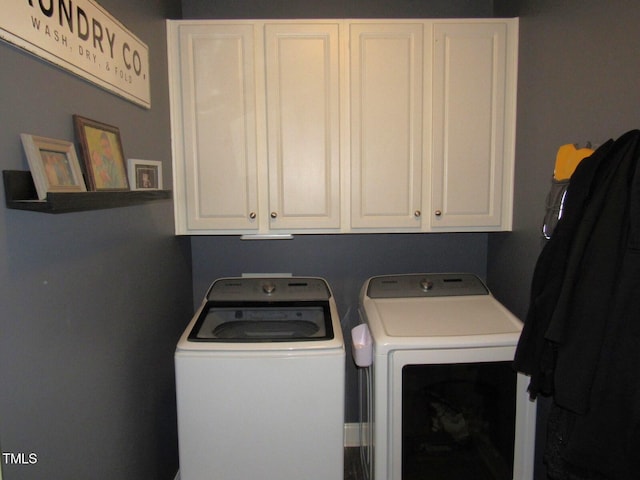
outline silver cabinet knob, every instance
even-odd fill
[[[249,217],[251,219],[255,219],[257,216],[256,212],[250,212]]]
[[[414,213],[414,217],[418,218],[421,217],[421,212],[420,210],[416,210]]]
[[[268,295],[270,295],[275,291],[276,287],[273,283],[265,283],[267,284],[263,284],[262,288],[264,293]]]
[[[271,212],[270,216],[274,219],[277,218],[277,214],[278,216],[277,212]]]
[[[434,212],[437,217],[438,215],[438,217],[442,215],[442,211],[441,210],[437,210]]]

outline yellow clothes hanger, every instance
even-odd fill
[[[558,150],[556,157],[556,161],[554,171],[554,178],[556,181],[560,181],[569,179],[580,162],[585,158],[593,154],[594,150],[590,148],[578,148],[573,144],[567,144],[561,146]]]

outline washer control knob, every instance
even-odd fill
[[[275,291],[276,287],[273,283],[265,283],[267,284],[263,284],[262,289],[265,294],[270,295]]]
[[[428,279],[422,279],[420,282],[420,286],[423,291],[426,292],[432,289],[433,287],[433,281],[432,281]]]

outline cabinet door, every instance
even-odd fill
[[[220,229],[252,230],[257,228],[257,177],[254,51],[253,25],[230,25],[181,26],[179,38],[182,127],[182,172],[177,172],[178,178],[182,177],[182,185],[176,185],[176,190],[185,189],[177,194],[185,200],[175,208],[185,209],[184,220],[187,231]]]
[[[270,229],[325,228],[340,228],[340,207],[339,62],[339,24],[289,24],[269,24],[265,26],[266,83]]]
[[[421,199],[423,87],[423,23],[356,23],[350,25],[351,123],[351,162],[352,166],[351,189],[352,197],[351,224],[353,228],[419,228],[421,224]]]
[[[462,23],[435,23],[434,28],[433,98],[432,196],[431,227],[462,231],[466,229],[498,230],[510,228],[511,176],[510,172],[513,162],[513,130],[515,103],[515,74],[507,72],[514,62],[509,62],[507,43],[507,23],[473,21]]]

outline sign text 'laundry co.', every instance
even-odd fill
[[[0,0],[2,14],[0,18],[0,38],[7,41],[80,76],[139,105],[150,108],[150,84],[148,47],[93,0]]]

